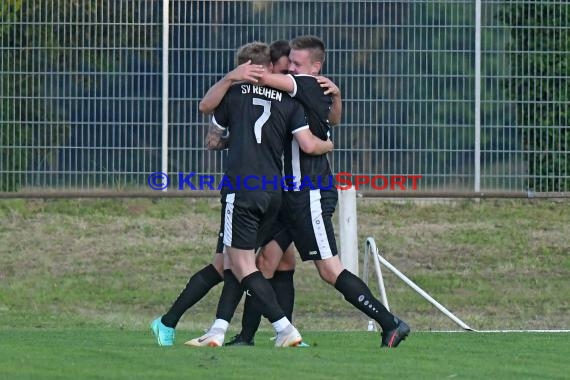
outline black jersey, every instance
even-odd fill
[[[231,86],[214,113],[212,122],[222,128],[228,128],[229,134],[229,149],[225,174],[222,183],[222,193],[257,190],[266,191],[280,191],[283,166],[282,158],[285,144],[289,142],[293,132],[300,128],[306,128],[307,124],[302,106],[286,93],[272,88],[245,83],[239,83]]]
[[[295,89],[290,94],[303,105],[310,129],[313,134],[323,140],[328,139],[330,129],[330,125],[328,119],[329,112],[332,105],[332,96],[326,95],[314,76],[308,75],[289,75],[293,78],[295,85]],[[329,179],[332,174],[327,156],[323,155],[315,156],[304,153],[294,139],[285,148],[285,175],[295,177],[294,183],[299,184],[309,179],[311,184],[328,183]],[[310,187],[304,186],[300,190],[310,190]]]

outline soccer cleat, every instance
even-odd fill
[[[199,347],[219,347],[223,345],[225,337],[225,333],[220,329],[209,329],[205,334],[198,338],[195,338],[184,343],[184,344],[188,346]]]
[[[229,342],[225,343],[225,346],[254,346],[254,341],[253,339],[249,340],[245,340],[242,336],[241,334],[236,334]]]
[[[303,341],[302,341],[294,348],[307,348],[311,347],[311,346]],[[274,336],[270,338],[271,341],[275,341],[277,337],[278,336]]]
[[[382,340],[381,347],[386,347],[393,348],[397,347],[400,343],[402,341],[410,334],[410,328],[403,320],[398,320],[396,328],[387,332],[382,332]]]
[[[170,327],[165,326],[161,321],[161,316],[152,321],[150,326],[151,330],[155,337],[159,346],[172,346],[174,343],[175,333],[175,329]]]
[[[275,341],[275,347],[298,347],[302,342],[302,337],[296,328],[291,326],[277,335]]]

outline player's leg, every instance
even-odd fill
[[[260,325],[262,314],[259,306],[254,297],[248,297],[246,293],[242,318],[242,327],[240,332],[234,336],[231,340],[226,343],[227,346],[254,346],[254,336]],[[267,250],[271,250],[270,246],[272,245],[271,242],[260,248],[256,258],[256,266],[261,271],[265,278],[272,276],[274,271],[278,264],[278,261],[283,252],[278,252],[278,257],[275,259],[271,257],[276,254],[269,254]]]
[[[294,280],[294,276],[296,265],[296,249],[294,244],[289,244],[283,255],[281,260],[273,276],[270,280],[270,282],[277,295],[279,303],[283,309],[287,317],[293,322],[293,312],[295,297]]]
[[[292,321],[292,316],[294,304],[294,288],[293,277],[296,265],[296,250],[293,244],[293,240],[287,226],[287,210],[282,206],[278,219],[277,230],[272,234],[274,242],[269,244],[262,257],[264,261],[257,262],[260,269],[269,280],[278,298],[278,302],[283,309],[287,317]],[[273,256],[272,260],[266,259]],[[276,258],[280,258],[277,263]]]
[[[294,299],[293,276],[295,261],[295,250],[285,256],[282,250],[292,244],[290,239],[285,241],[276,235],[276,240],[272,240],[261,248],[256,259],[256,266],[269,281],[276,294],[278,302],[287,317],[291,322],[291,318]],[[242,330],[230,341],[225,345],[244,346],[250,346],[254,344],[254,337],[259,327],[262,315],[258,305],[254,297],[246,297],[242,319]],[[284,271],[277,271],[280,267]]]
[[[231,262],[227,253],[223,253],[223,279],[224,283],[217,307],[215,320],[206,333],[201,336],[185,342],[185,345],[197,347],[202,347],[206,346],[215,347],[223,345],[227,329],[243,294],[242,288],[231,270]],[[231,237],[231,219],[226,219],[227,212],[233,210],[233,203],[227,203],[225,195],[222,200],[222,204],[220,226],[219,250],[224,252],[224,245],[223,241],[226,227],[226,222],[230,222],[228,231]]]
[[[322,191],[316,190],[322,193],[320,202],[321,206],[323,222],[327,236],[330,236],[329,241],[330,246],[334,245],[333,256],[327,259],[314,261],[321,277],[330,284],[334,286],[344,297],[351,304],[371,318],[375,320],[381,327],[383,333],[382,346],[396,347],[409,334],[410,330],[407,324],[391,313],[386,308],[378,299],[374,297],[369,287],[357,276],[344,268],[337,254],[336,242],[334,238],[334,229],[332,218],[337,202],[336,192],[332,191]]]
[[[180,319],[185,312],[201,299],[215,286],[222,281],[223,259],[221,252],[223,248],[223,244],[218,246],[217,252],[214,256],[212,264],[207,265],[190,277],[185,287],[171,306],[167,313],[151,322],[151,329],[159,345],[164,346],[169,346],[173,345],[175,337],[175,329]]]
[[[216,317],[213,323],[206,333],[199,337],[185,342],[185,345],[197,347],[218,347],[223,345],[225,339],[225,335],[238,304],[242,297],[243,291],[239,283],[231,270],[231,265],[227,252],[224,256],[224,283],[216,311]]]
[[[358,309],[377,322],[382,327],[382,346],[395,347],[410,334],[410,330],[406,323],[388,311],[385,307],[378,299],[374,297],[370,289],[360,278],[344,268],[338,256],[334,256],[323,260],[316,260],[315,264],[322,279],[332,285],[343,295],[346,300]]]
[[[161,317],[160,322],[165,326],[171,328],[175,328],[184,312],[192,306],[207,294],[211,288],[215,286],[223,280],[224,261],[223,252],[223,225],[225,215],[222,208],[220,215],[220,225],[216,248],[216,253],[211,264],[206,266],[192,276],[187,283],[185,287],[167,313]]]
[[[290,209],[290,216],[297,219],[292,221],[292,234],[302,260],[313,260],[322,279],[336,288],[344,297],[347,301],[374,320],[378,322],[383,331],[382,345],[394,347],[409,334],[409,327],[387,310],[381,302],[373,296],[368,286],[358,277],[345,269],[340,260],[337,249],[332,218],[337,202],[337,196],[336,191],[311,190],[305,193],[287,198]]]
[[[161,320],[164,325],[175,328],[181,317],[184,313],[187,310],[200,300],[215,286],[223,280],[223,257],[222,253],[216,253],[213,262],[191,276],[184,289],[180,294],[167,313],[162,316]]]

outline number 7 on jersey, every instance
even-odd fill
[[[262,128],[267,120],[268,120],[271,114],[271,103],[270,101],[257,98],[252,99],[254,105],[263,106],[263,112],[260,116],[256,121],[254,125],[254,132],[257,143],[261,145]]]

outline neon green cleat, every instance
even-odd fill
[[[161,316],[152,321],[150,327],[156,339],[159,346],[172,346],[174,343],[175,333],[175,329],[170,327],[165,326],[161,321]]]

